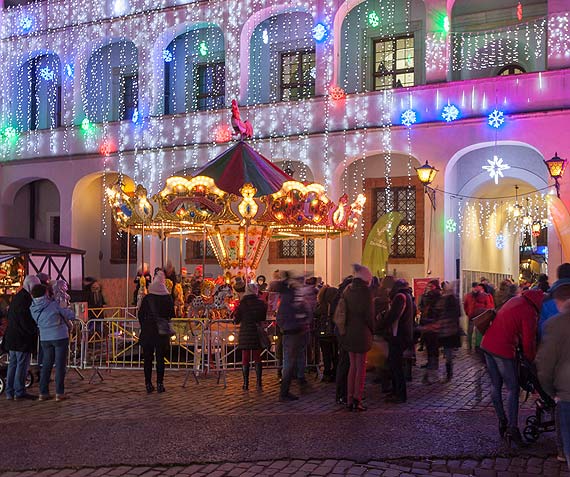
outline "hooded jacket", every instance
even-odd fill
[[[74,320],[75,316],[73,310],[61,308],[57,303],[46,296],[33,298],[33,302],[30,308],[31,314],[39,329],[40,337],[40,341],[51,341],[65,339],[69,338],[69,330],[65,320]]]
[[[341,341],[345,350],[354,353],[366,353],[371,349],[374,324],[373,319],[373,308],[372,295],[367,283],[360,278],[354,278],[350,287],[347,287],[343,294],[346,305],[346,334],[341,337]]]
[[[515,359],[517,346],[522,346],[523,354],[531,363],[534,359],[536,354],[536,337],[539,311],[544,297],[542,290],[527,290],[522,295],[512,298],[501,307],[491,325],[483,337],[480,348],[503,359]]]

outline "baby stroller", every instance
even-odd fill
[[[8,365],[8,354],[3,350],[2,345],[2,339],[0,336],[0,396],[4,393],[6,386],[7,375]],[[25,386],[28,388],[33,385],[36,380],[31,366],[27,374]]]
[[[525,402],[531,393],[536,393],[538,396],[535,401],[535,413],[527,418],[523,434],[526,440],[530,442],[535,442],[542,433],[555,431],[555,410],[556,404],[553,398],[542,389],[535,371],[532,365],[525,359],[519,355],[519,385],[527,394]]]

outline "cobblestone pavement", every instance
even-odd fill
[[[570,476],[554,457],[556,451],[552,434],[545,434],[534,444],[520,451],[505,448],[497,436],[496,421],[490,402],[489,382],[474,357],[463,350],[457,360],[454,380],[450,383],[425,386],[420,383],[421,370],[417,367],[409,391],[409,402],[404,405],[385,404],[377,385],[368,382],[366,389],[368,412],[353,414],[334,404],[334,385],[319,382],[309,374],[309,387],[301,389],[295,384],[292,391],[301,395],[299,402],[278,403],[278,385],[275,370],[265,370],[263,391],[242,391],[240,374],[228,372],[227,387],[217,383],[216,376],[200,376],[198,385],[190,379],[186,388],[182,388],[185,372],[167,370],[165,394],[145,394],[142,371],[103,371],[103,381],[88,382],[92,372],[86,371],[84,381],[71,369],[65,382],[70,400],[62,402],[9,402],[0,398],[2,432],[0,458],[0,476],[56,475],[61,476],[183,475],[244,476],[267,475],[381,475],[394,477],[413,475],[472,475],[504,477],[518,475]],[[533,409],[532,398],[522,406],[521,422]]]

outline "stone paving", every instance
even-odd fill
[[[538,442],[522,450],[506,449],[497,436],[495,419],[490,402],[489,383],[474,356],[462,350],[457,360],[455,378],[450,384],[420,385],[421,369],[415,368],[407,405],[384,404],[378,385],[370,383],[366,386],[368,412],[353,414],[334,404],[334,385],[317,382],[311,373],[308,387],[301,390],[295,384],[292,390],[302,396],[298,402],[279,403],[276,370],[265,370],[263,391],[241,391],[241,376],[236,372],[227,373],[227,387],[217,383],[216,376],[200,376],[198,385],[191,379],[183,389],[184,372],[168,370],[165,382],[167,392],[161,395],[144,393],[142,371],[115,370],[102,372],[104,380],[89,383],[90,371],[86,371],[84,381],[71,369],[65,382],[70,400],[62,402],[10,402],[0,399],[3,433],[0,451],[0,476],[55,475],[59,476],[206,475],[220,476],[305,475],[373,475],[393,477],[415,475],[469,475],[503,477],[537,475],[570,477],[566,468],[553,457],[556,452],[552,434],[542,435]],[[522,405],[521,422],[533,409],[532,398]]]

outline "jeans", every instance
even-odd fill
[[[563,447],[569,469],[570,469],[570,401],[559,401],[557,404],[558,419],[558,423],[562,440]]]
[[[404,371],[404,361],[403,357],[404,349],[404,345],[398,337],[392,337],[389,341],[389,346],[388,363],[392,380],[392,390],[395,397],[403,401],[407,401],[407,396],[406,381]]]
[[[437,333],[429,332],[424,334],[424,341],[427,352],[427,359],[428,357],[427,368],[429,370],[439,370],[439,342]]]
[[[283,365],[282,380],[280,390],[280,395],[283,397],[288,395],[291,382],[297,364],[299,360],[299,355],[304,356],[302,353],[303,348],[306,344],[306,335],[303,331],[296,334],[283,334],[282,338],[283,344]]]
[[[366,371],[366,353],[357,353],[349,352],[350,364],[348,379],[348,404],[352,404],[354,400],[361,402],[364,388]]]
[[[9,363],[7,372],[6,397],[11,400],[14,396],[21,397],[26,394],[25,383],[30,361],[31,353],[16,351],[9,351]]]
[[[41,395],[49,395],[49,383],[52,369],[55,363],[56,369],[55,377],[56,395],[64,395],[64,381],[66,372],[68,349],[68,344],[69,340],[66,338],[64,339],[49,341],[41,341],[41,345],[43,352],[43,359],[39,386]]]
[[[296,372],[296,376],[298,380],[303,381],[305,380],[305,370],[307,362],[307,358],[308,344],[310,338],[309,334],[304,334],[304,338],[302,343],[301,348],[297,355],[297,358],[295,364]]]
[[[336,373],[338,358],[337,342],[336,337],[325,337],[319,339],[319,343],[321,350],[323,362],[324,369],[323,373],[325,377],[334,377]]]
[[[505,359],[485,352],[485,357],[488,371],[492,384],[491,396],[496,413],[500,421],[507,421],[510,428],[518,427],[519,391],[517,369],[515,359]],[[502,392],[503,382],[507,389],[507,399],[508,415],[505,414],[502,399]]]

